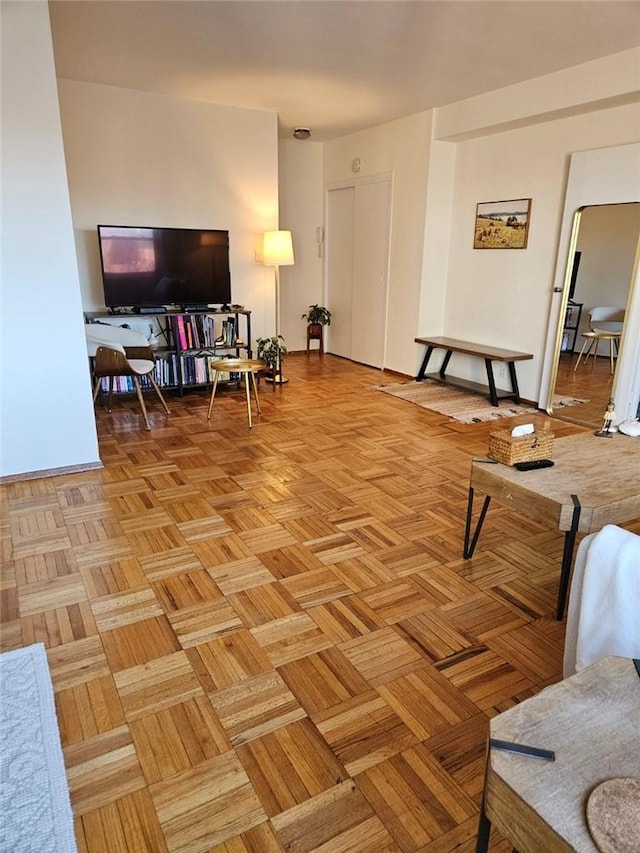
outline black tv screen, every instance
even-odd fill
[[[213,230],[97,225],[105,302],[107,308],[126,307],[140,308],[149,307],[178,306],[185,308],[229,303],[231,299],[229,256],[229,233],[225,230]]]

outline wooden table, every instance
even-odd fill
[[[421,381],[426,378],[447,384],[454,385],[477,392],[486,393],[487,388],[477,383],[446,375],[446,370],[453,352],[479,357],[484,360],[488,383],[489,397],[493,406],[499,406],[499,399],[513,399],[516,403],[520,403],[520,398],[515,365],[515,361],[533,359],[532,354],[484,345],[447,337],[438,336],[436,337],[417,337],[413,340],[427,347],[421,366],[416,377],[416,381]],[[512,393],[503,393],[499,396],[496,388],[493,367],[493,361],[505,362],[508,367],[512,388]],[[432,353],[436,348],[445,349],[446,353],[438,373],[425,376],[425,372]]]
[[[475,853],[488,851],[491,824],[495,825],[520,853],[567,853],[573,851],[596,853],[598,849],[591,836],[585,813],[587,798],[597,785],[610,778],[640,777],[640,750],[638,746],[640,723],[640,661],[638,672],[631,658],[607,657],[492,719],[490,725],[482,811]],[[495,747],[491,742],[496,741],[523,744],[552,751],[556,761],[543,760]]]
[[[466,560],[473,555],[491,498],[535,520],[565,532],[565,538],[556,615],[559,621],[563,616],[577,531],[590,533],[598,531],[607,524],[618,524],[640,518],[640,444],[637,439],[619,433],[610,438],[601,438],[591,434],[583,434],[562,438],[554,442],[553,458],[554,467],[524,472],[500,463],[492,463],[488,460],[473,460],[471,466],[463,555]],[[486,494],[473,537],[471,531],[474,495],[476,489]]]
[[[260,415],[260,407],[255,374],[264,369],[265,365],[262,361],[247,359],[230,358],[232,359],[221,359],[212,363],[211,367],[215,372],[214,380],[208,413],[208,418],[210,420],[220,373],[225,372],[244,374],[249,428],[252,429],[250,394],[249,386],[251,381],[253,387],[257,410]]]

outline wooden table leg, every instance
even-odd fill
[[[211,417],[212,410],[214,402],[219,374],[217,370],[215,372],[213,385],[212,390],[207,418],[209,420]]]
[[[261,413],[258,393],[256,377],[252,371],[250,375],[253,385],[254,395],[258,414]]]
[[[247,405],[248,419],[249,429],[252,429],[251,409],[250,392],[250,381],[248,372],[245,372],[244,376],[245,382],[246,399]]]

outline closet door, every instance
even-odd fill
[[[389,243],[389,217],[390,181],[378,181],[357,186],[355,199],[352,294],[352,333],[351,358],[357,362],[381,368],[384,364],[387,310],[387,286]]]
[[[389,251],[390,205],[390,180],[379,180],[328,191],[327,208],[327,304],[332,312],[332,323],[328,330],[328,351],[364,364],[382,368],[384,363],[387,310],[387,286]]]
[[[327,351],[351,359],[352,335],[352,300],[354,220],[355,191],[353,186],[330,191],[328,195],[327,208],[327,220],[328,224],[326,237],[327,253],[327,305],[332,313],[332,324],[326,329]]]

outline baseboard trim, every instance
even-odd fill
[[[82,464],[42,470],[11,475],[0,476],[0,484],[4,484],[28,480],[68,475],[92,470],[101,469],[105,466],[99,460],[98,462]]]

